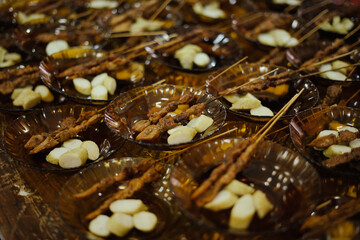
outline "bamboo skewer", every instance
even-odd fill
[[[280,117],[284,115],[285,113],[289,108],[297,99],[302,93],[304,90],[304,88],[302,88],[300,92],[294,95],[292,99],[274,116],[271,120],[267,122],[267,124],[255,134],[254,139],[256,139],[256,143],[258,143],[267,133],[280,118]],[[261,133],[261,134],[258,138],[257,136]],[[260,132],[263,131],[263,133]]]
[[[322,61],[315,63],[309,66],[312,67],[323,64],[324,63],[330,62],[337,59],[347,56],[355,52],[357,50],[352,50],[352,51],[339,55],[335,56],[331,58],[326,59]],[[305,68],[306,70],[306,67]]]
[[[150,36],[163,35],[168,33],[165,31],[155,31],[153,32],[137,32],[133,33],[127,32],[121,33],[115,32],[111,33],[111,37],[109,38],[118,38],[135,37],[146,36]]]
[[[152,21],[156,19],[158,16],[171,1],[172,0],[166,0],[157,10],[157,11],[148,19]]]
[[[218,77],[222,75],[228,71],[242,62],[248,58],[248,56],[245,56],[245,57],[241,59],[235,63],[224,70],[220,73],[210,80],[209,79],[209,83],[213,81],[218,78]]]
[[[325,14],[330,10],[326,9],[324,10],[308,22],[300,29],[296,32],[295,31],[294,36],[296,36],[303,32],[305,29],[318,20]]]

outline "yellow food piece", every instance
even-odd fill
[[[282,84],[280,85],[279,85],[275,87],[270,87],[265,90],[265,92],[273,93],[274,95],[281,96],[288,94],[289,90],[289,85],[287,84]]]
[[[88,140],[81,143],[80,147],[85,148],[88,152],[88,159],[93,161],[98,159],[100,155],[100,150],[98,146],[94,141]]]
[[[104,215],[99,215],[91,221],[90,220],[89,226],[89,230],[94,234],[101,237],[108,237],[110,234],[110,232],[107,226],[108,222],[110,218],[108,216]]]
[[[135,228],[143,232],[150,232],[154,230],[158,221],[157,217],[154,213],[146,211],[142,211],[138,213],[137,213],[133,216],[133,220]]]
[[[345,127],[346,125],[341,123],[337,121],[331,121],[329,124],[329,128],[333,130],[339,130],[341,128]]]
[[[181,109],[177,109],[172,113],[177,114],[181,114],[183,111]]]
[[[133,218],[132,216],[122,213],[114,213],[110,218],[108,222],[107,221],[107,226],[110,232],[119,237],[123,237],[124,236],[134,227]]]
[[[229,191],[230,191],[235,194],[241,196],[246,194],[250,194],[254,193],[255,189],[248,185],[242,182],[235,179],[233,180],[224,188]]]
[[[35,87],[34,91],[40,94],[41,96],[41,100],[45,102],[50,102],[54,101],[54,96],[50,91],[45,85],[39,85]]]
[[[189,108],[189,104],[179,104],[177,108],[178,109],[184,111],[188,109]]]
[[[256,211],[259,218],[261,219],[265,217],[269,211],[271,211],[274,207],[274,206],[268,199],[266,195],[266,194],[259,190],[256,190],[254,194],[253,195],[253,199]]]
[[[247,194],[238,199],[235,204],[231,211],[229,225],[232,228],[239,229],[243,230],[248,228],[256,211],[253,199],[253,195]]]
[[[234,205],[238,198],[235,194],[227,190],[222,190],[217,194],[213,200],[205,205],[204,204],[204,208],[214,211],[219,211],[224,210],[230,208]]]
[[[25,96],[24,97],[22,106],[24,110],[32,108],[41,103],[41,95],[39,93],[32,91],[30,91],[29,94],[28,94]]]
[[[59,163],[60,167],[65,168],[72,168],[79,167],[84,164],[87,160],[88,156],[88,153],[86,149],[82,148],[75,148],[61,155],[59,159]]]
[[[147,207],[141,200],[137,199],[120,199],[122,200],[117,200],[111,203],[109,209],[114,213],[120,212],[121,213],[132,215],[141,211],[143,211],[147,209]]]

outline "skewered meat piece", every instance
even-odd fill
[[[5,69],[1,71],[0,72],[0,80],[3,80],[8,79],[12,77],[16,77],[31,73],[37,72],[39,70],[38,66],[29,66],[29,65],[23,68],[17,68]]]
[[[136,132],[141,132],[151,124],[150,120],[141,120],[137,122],[132,126],[132,130]]]
[[[157,123],[159,120],[161,118],[166,115],[166,114],[175,110],[176,110],[177,106],[178,106],[178,102],[176,101],[170,101],[166,106],[162,108],[158,111],[151,113],[148,114],[148,116],[149,120],[153,123]]]
[[[200,103],[190,107],[190,108],[180,114],[173,117],[169,115],[162,118],[159,121],[156,125],[150,125],[137,135],[136,140],[139,141],[150,141],[155,139],[159,137],[162,132],[166,131],[175,127],[181,122],[186,120],[191,115],[200,115],[203,110],[204,110],[206,103]]]
[[[88,189],[80,193],[73,195],[75,199],[76,198],[79,199],[87,197],[94,193],[103,191],[109,187],[116,183],[119,183],[125,180],[133,177],[143,173],[155,164],[155,160],[151,158],[148,158],[141,161],[141,162],[136,165],[132,167],[127,167],[119,173],[117,175],[108,177],[103,179],[99,182],[95,184]]]
[[[249,142],[249,144],[245,150],[241,153],[234,163],[231,164],[228,168],[225,174],[221,175],[220,177],[214,184],[211,188],[204,192],[195,199],[195,202],[198,207],[202,207],[207,203],[213,200],[217,194],[221,189],[224,185],[229,184],[234,178],[235,180],[236,175],[245,168],[247,167],[251,160],[251,157],[253,153],[257,146],[257,142],[253,143]]]
[[[319,137],[315,139],[307,145],[309,146],[319,148],[326,148],[332,145],[337,143],[337,138],[334,134],[330,134],[325,136]]]
[[[315,63],[319,61],[324,59],[325,57],[329,56],[337,51],[340,47],[344,45],[344,40],[342,39],[336,39],[333,43],[333,44],[328,46],[323,50],[319,50],[314,56],[314,57],[304,62],[300,67],[302,69],[306,69]]]
[[[224,90],[220,92],[219,93],[220,96],[237,93],[242,93],[242,94],[254,92],[264,90],[272,86],[276,86],[290,81],[293,79],[289,77],[288,78],[284,78],[276,80],[273,80],[268,78],[255,80],[251,82],[243,84],[242,86],[237,86],[230,88]]]
[[[231,161],[221,164],[214,169],[212,171],[210,175],[192,194],[192,199],[195,199],[202,195],[206,191],[224,174],[225,174],[228,169],[230,166],[235,160],[245,149],[249,144],[250,143],[248,139],[246,139],[241,142],[240,143],[233,152],[233,153]]]
[[[329,212],[321,216],[317,215],[310,216],[303,224],[301,227],[302,232],[303,231],[307,229],[311,229],[313,234],[317,232],[321,232],[330,227],[360,212],[360,202],[359,204],[360,199],[358,198],[350,200],[337,208],[334,208]]]
[[[157,163],[155,165],[151,167],[141,176],[130,180],[127,187],[121,190],[120,190],[111,197],[104,202],[101,206],[94,211],[88,214],[86,217],[87,220],[90,220],[96,217],[105,211],[109,208],[110,204],[116,200],[128,198],[132,196],[136,192],[142,189],[144,186],[146,184],[154,181],[161,177],[162,175],[166,170],[165,166],[163,164]]]
[[[82,113],[79,117],[80,121],[71,121],[73,120],[66,121],[66,124],[62,125],[59,129],[51,133],[41,133],[37,135],[31,137],[28,141],[24,146],[28,151],[30,149],[29,154],[34,154],[39,152],[45,149],[51,148],[62,142],[74,137],[80,132],[85,131],[89,127],[98,122],[102,118],[102,114],[98,114],[95,110]],[[43,139],[41,143],[37,143],[39,139]],[[42,138],[45,136],[47,137],[44,139]]]
[[[33,85],[37,82],[39,81],[40,77],[38,72],[34,72],[34,73],[27,74],[16,78],[12,80],[6,81],[0,84],[0,93],[4,95],[11,93],[16,88],[20,87],[24,87],[28,85]]]
[[[309,146],[319,148],[326,148],[334,144],[339,143],[349,142],[357,138],[358,134],[347,130],[343,130],[345,131],[339,131],[339,136],[337,137],[333,134],[328,135],[316,138],[311,142],[307,145]]]
[[[341,96],[342,92],[342,85],[330,85],[327,89],[327,90],[326,94],[323,100],[321,105],[326,106],[330,106],[336,103],[340,96]]]
[[[335,156],[323,161],[321,164],[326,167],[331,168],[335,167],[342,164],[347,163],[353,160],[359,160],[360,156],[360,148],[355,148],[351,150],[351,152],[346,153],[338,155]]]

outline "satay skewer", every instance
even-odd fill
[[[240,145],[242,150],[236,154],[239,156],[230,163],[222,164],[215,168],[210,175],[210,178],[206,179],[198,188],[193,191],[191,197],[195,202],[198,207],[201,207],[212,200],[221,189],[225,185],[231,182],[235,178],[238,173],[248,166],[251,160],[251,156],[253,152],[256,148],[259,142],[263,139],[265,135],[271,128],[280,118],[286,111],[296,100],[300,96],[304,89],[302,89],[299,93],[294,96],[274,117],[269,120],[269,122],[252,137],[247,141]]]

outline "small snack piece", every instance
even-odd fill
[[[37,20],[45,19],[46,17],[46,15],[42,13],[36,13],[28,15],[20,11],[18,13],[17,19],[19,24],[24,24]]]
[[[198,132],[203,132],[207,129],[212,125],[214,121],[212,118],[205,115],[200,115],[199,117],[195,118],[188,122],[187,126],[193,128]]]
[[[55,40],[50,42],[49,42],[46,47],[46,54],[49,56],[57,52],[58,52],[69,49],[70,48],[67,42],[63,40]]]
[[[167,132],[170,136],[171,135],[176,131],[182,128],[186,128],[187,126],[180,125],[178,126],[177,126],[174,128],[168,130]]]
[[[184,128],[180,128],[169,136],[167,140],[168,144],[172,145],[173,144],[179,144],[187,142],[189,142],[194,138],[197,133],[197,131],[193,128],[192,128],[185,126]]]
[[[356,138],[358,139],[355,139],[349,142],[349,146],[353,149],[354,148],[359,148],[360,146],[360,138]]]
[[[34,91],[40,94],[41,96],[41,100],[44,102],[50,102],[54,101],[54,96],[50,91],[45,85],[39,85],[35,87]]]
[[[202,48],[196,45],[192,44],[189,44],[177,50],[174,55],[174,58],[178,59],[181,65],[184,69],[190,69],[190,71],[193,67],[193,64],[194,58],[198,53],[202,52]]]
[[[120,199],[122,200],[117,200],[111,203],[110,207],[108,208],[114,213],[122,213],[131,215],[147,209],[147,207],[141,200],[137,199]]]
[[[345,81],[347,78],[346,74],[347,70],[347,68],[343,68],[338,70],[335,70],[339,68],[338,66],[347,66],[345,62],[339,61],[341,62],[323,64],[319,69],[320,72],[322,72],[320,75],[321,77],[332,80],[341,81]],[[334,69],[334,70],[333,72],[332,69]]]
[[[18,94],[15,95],[17,95],[13,102],[13,105],[16,106],[22,106],[24,102],[25,96],[30,95],[32,91],[31,88],[27,88],[25,89]]]
[[[74,80],[73,78],[73,83],[76,90],[77,91],[82,94],[85,95],[90,95],[91,93],[91,85],[90,81],[84,78],[75,78]]]
[[[114,95],[115,92],[117,87],[117,84],[115,79],[109,76],[107,76],[104,80],[103,85],[107,90],[110,95]]]
[[[31,91],[32,87],[33,86],[27,86],[23,88],[15,88],[13,92],[12,91],[11,99],[14,100],[21,94],[21,92],[27,89],[30,89]]]
[[[93,0],[89,2],[88,6],[89,8],[98,9],[113,9],[117,7],[118,7],[119,3],[118,1],[104,0]]]
[[[339,130],[341,128],[345,127],[346,125],[341,123],[337,121],[331,121],[329,124],[329,128],[333,130]]]
[[[253,195],[253,199],[256,211],[259,218],[261,219],[265,217],[269,211],[271,211],[274,207],[274,206],[268,199],[266,195],[266,194],[259,190],[256,190],[254,194]]]
[[[110,234],[110,232],[107,226],[108,222],[110,218],[108,216],[104,215],[99,215],[91,221],[90,220],[89,226],[89,230],[94,234],[101,237],[108,237]]]
[[[82,142],[80,147],[85,148],[88,152],[88,159],[93,161],[98,159],[100,155],[100,151],[98,146],[94,141],[88,140],[83,142]]]
[[[59,160],[60,156],[69,151],[70,149],[63,147],[57,147],[59,148],[54,148],[46,157],[46,161],[52,164],[58,165],[59,164]]]
[[[99,85],[104,85],[104,81],[108,75],[107,73],[102,73],[98,75],[93,78],[91,82],[91,86],[94,87],[95,87]]]
[[[59,166],[63,168],[72,168],[79,167],[84,164],[87,160],[88,157],[88,153],[86,149],[82,148],[75,148],[61,155],[59,159]]]
[[[256,108],[250,109],[250,114],[256,116],[270,116],[270,117],[274,116],[274,114],[271,109],[270,109],[267,107],[260,105],[262,106],[260,106]]]
[[[130,26],[130,32],[133,33],[147,31],[154,31],[159,29],[163,26],[165,22],[157,20],[148,20],[141,17],[138,17],[134,23]]]
[[[256,211],[253,199],[253,196],[250,194],[246,194],[238,199],[235,204],[231,211],[229,225],[232,228],[239,229],[243,230],[248,228]]]
[[[255,190],[255,189],[248,185],[242,182],[235,179],[233,180],[224,188],[227,190],[231,192],[240,196],[247,194],[252,194]]]
[[[196,65],[200,67],[204,67],[208,65],[210,62],[210,57],[208,56],[209,55],[203,52],[199,52],[201,53],[197,53],[194,57],[193,61]]]
[[[25,95],[23,99],[23,103],[22,106],[24,110],[32,108],[41,103],[41,95],[39,93],[32,91],[31,91],[26,95]]]
[[[64,142],[63,141],[62,147],[70,149],[70,150],[73,149],[81,147],[82,143],[83,142],[79,139],[70,139],[68,140]]]
[[[339,132],[344,131],[349,131],[354,133],[358,133],[359,131],[357,128],[349,126],[344,126],[346,127],[343,127],[338,130]]]
[[[114,213],[109,219],[107,223],[107,226],[110,232],[114,234],[119,237],[123,237],[134,227],[133,218],[132,216],[123,213],[117,212],[119,213]]]
[[[218,1],[214,1],[206,5],[203,5],[199,2],[198,2],[193,5],[193,9],[196,14],[200,15],[214,19],[221,19],[226,18],[226,13],[220,8],[220,4]]]
[[[325,150],[323,151],[323,155],[326,157],[330,158],[334,156],[349,152],[351,152],[351,147],[342,145],[338,145],[334,144],[335,145],[332,145]]]
[[[230,208],[234,205],[238,198],[235,194],[227,190],[223,190],[219,192],[213,200],[205,205],[204,204],[204,208],[214,211],[218,211]]]
[[[298,44],[298,40],[290,35],[287,31],[283,29],[278,29],[276,28],[268,32],[259,34],[258,37],[258,41],[263,44],[266,45],[276,47],[276,46],[281,47],[292,47],[297,45]]]
[[[261,101],[254,96],[250,93],[248,93],[244,95],[239,95],[239,97],[236,101],[235,104],[234,102],[230,108],[230,109],[235,110],[246,110],[255,108],[261,106]]]
[[[332,68],[333,69],[340,69],[336,71],[338,71],[346,75],[347,73],[350,69],[350,67],[348,67],[350,64],[346,62],[338,60],[331,62]]]
[[[91,90],[91,98],[97,100],[108,100],[108,93],[107,88],[102,85],[99,85],[95,87]]]
[[[318,134],[317,138],[327,136],[332,134],[336,136],[337,138],[339,135],[338,131],[334,130],[323,130]]]
[[[154,213],[146,211],[142,211],[138,213],[137,213],[133,216],[133,220],[135,228],[143,232],[150,232],[154,230],[158,221],[157,217]]]
[[[324,30],[325,31],[334,32],[336,33],[345,35],[346,34],[354,27],[354,23],[348,18],[343,18],[342,20],[340,16],[334,16],[331,23],[329,21],[325,22],[320,25],[320,29]]]

